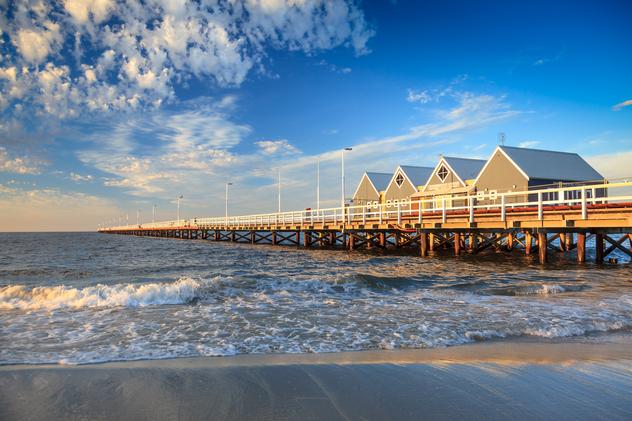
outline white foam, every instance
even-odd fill
[[[31,288],[23,285],[10,285],[0,289],[0,308],[5,310],[12,309],[35,310],[42,309],[51,310],[65,308],[103,307],[114,307],[118,306],[133,307],[140,307],[165,304],[185,304],[198,297],[206,283],[186,277],[170,283],[161,283],[98,285],[81,288],[68,287],[63,285]]]

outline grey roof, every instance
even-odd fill
[[[410,166],[400,166],[400,167],[415,186],[420,186],[425,185],[428,179],[431,175],[435,168],[428,167]]]
[[[485,160],[464,158],[450,157],[443,156],[443,158],[448,164],[457,174],[463,181],[468,180],[475,179],[486,162]]]
[[[499,147],[528,175],[530,179],[542,179],[556,181],[590,181],[603,179],[603,176],[599,173],[577,154],[573,153],[533,149],[504,146]]]
[[[386,173],[366,172],[366,174],[375,188],[379,191],[383,191],[387,188],[390,181],[392,177],[392,174]]]

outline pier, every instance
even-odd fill
[[[187,219],[123,226],[101,227],[98,232],[113,234],[278,245],[293,245],[307,248],[324,247],[350,250],[379,248],[384,249],[416,249],[419,256],[428,257],[440,252],[455,254],[482,254],[486,251],[509,252],[522,252],[528,255],[537,254],[540,263],[546,263],[550,253],[571,253],[578,263],[585,262],[588,242],[594,243],[596,263],[604,263],[615,249],[632,260],[632,181],[492,194],[479,192],[475,195],[460,196],[448,201],[444,199],[403,200],[395,204],[371,204],[356,206],[251,215]]]

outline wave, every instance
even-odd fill
[[[566,292],[575,292],[585,290],[587,286],[580,284],[570,284],[566,285],[556,284],[543,284],[539,285],[515,286],[497,287],[487,288],[485,291],[493,295],[520,296],[531,296],[535,295],[544,296],[558,294]]]
[[[22,285],[11,285],[0,288],[0,309],[6,310],[11,309],[34,310],[44,309],[49,310],[68,308],[76,309],[90,307],[142,307],[154,305],[175,304],[187,304],[195,301],[203,296],[203,290],[209,286],[209,281],[197,280],[185,277],[173,282],[159,283],[98,285],[81,288],[68,287],[64,285],[41,287],[29,287]]]

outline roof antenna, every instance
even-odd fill
[[[498,141],[499,145],[504,146],[505,146],[505,141],[506,137],[504,132],[499,132],[498,135]]]

